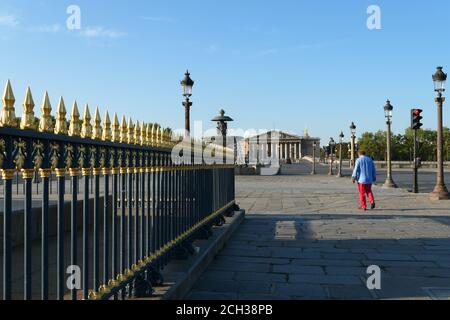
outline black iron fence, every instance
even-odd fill
[[[151,295],[153,287],[162,284],[161,271],[172,258],[183,258],[193,251],[192,241],[210,236],[212,226],[223,223],[224,216],[234,212],[234,166],[221,164],[206,165],[201,156],[190,156],[190,163],[175,163],[171,156],[174,143],[168,130],[162,130],[159,125],[134,125],[132,121],[119,123],[117,117],[111,122],[107,113],[102,123],[97,109],[92,126],[88,106],[81,120],[75,102],[70,122],[65,119],[66,113],[63,98],[59,102],[56,119],[50,118],[51,109],[47,93],[44,98],[41,119],[36,120],[33,110],[34,102],[28,89],[24,103],[24,113],[21,119],[15,118],[14,97],[9,81],[3,99],[3,106],[0,122],[0,164],[3,190],[0,234],[1,248],[2,289],[1,298],[5,300],[16,299],[119,299]],[[40,190],[33,192],[33,182],[39,179]]]

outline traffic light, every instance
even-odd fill
[[[424,111],[421,109],[412,109],[411,112],[411,129],[416,130],[420,129],[423,125],[420,121],[424,118],[420,114]]]

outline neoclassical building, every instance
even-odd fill
[[[304,135],[300,136],[276,130],[272,130],[263,134],[257,135],[244,139],[242,148],[245,155],[246,162],[250,164],[262,163],[267,162],[267,158],[272,159],[278,159],[285,162],[289,161],[293,162],[297,162],[304,157],[308,156],[312,157],[313,155],[314,143],[316,143],[316,156],[319,156],[320,146],[320,138],[310,137],[307,129],[305,130]]]

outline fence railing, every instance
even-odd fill
[[[183,258],[193,250],[192,243],[196,239],[209,236],[213,225],[224,223],[224,215],[232,214],[235,206],[234,165],[216,164],[206,165],[201,155],[193,153],[189,163],[175,163],[171,158],[172,148],[179,141],[172,141],[169,130],[164,130],[158,125],[134,124],[123,119],[120,125],[116,115],[110,122],[108,112],[102,122],[97,108],[93,123],[87,105],[82,120],[75,102],[70,121],[66,121],[66,111],[63,98],[59,101],[55,120],[51,116],[51,108],[47,92],[44,97],[40,119],[35,119],[32,92],[27,88],[21,120],[15,116],[15,99],[9,80],[3,98],[3,107],[0,119],[0,164],[3,189],[0,239],[2,246],[0,252],[2,270],[1,285],[1,298],[5,300],[16,299],[122,299],[132,296],[139,297],[151,295],[153,287],[162,283],[160,271],[172,258]],[[33,192],[32,184],[37,174],[40,178],[41,192]],[[22,193],[12,191],[15,182],[21,184]],[[14,179],[18,172],[22,179]],[[227,149],[226,154],[234,152]]]

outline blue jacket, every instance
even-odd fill
[[[372,184],[376,182],[376,168],[374,163],[372,159],[367,156],[362,156],[364,157],[361,157],[356,161],[355,168],[353,172],[352,178],[358,181],[358,183],[363,184]]]

